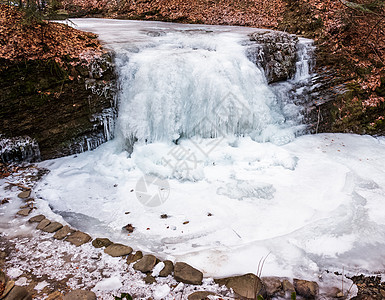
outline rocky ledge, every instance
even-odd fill
[[[4,162],[36,161],[40,159],[48,159],[94,149],[102,143],[111,138],[114,116],[116,111],[114,96],[116,88],[116,77],[113,64],[113,54],[107,52],[101,55],[84,56],[75,61],[70,59],[61,64],[52,59],[48,60],[31,60],[19,62],[2,61],[3,66],[0,70],[0,161]]]

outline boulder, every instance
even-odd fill
[[[217,279],[214,281],[220,285],[224,285],[235,292],[238,296],[244,297],[248,299],[255,299],[259,295],[266,297],[266,292],[263,284],[259,277],[254,274],[250,273],[245,275],[230,277],[221,279]]]
[[[74,232],[76,230],[71,229],[68,225],[65,225],[65,226],[61,228],[61,229],[57,231],[53,237],[54,238],[60,240],[64,239],[67,235]]]
[[[215,293],[206,291],[198,291],[193,293],[188,296],[188,300],[209,300],[208,296],[212,295],[215,296]]]
[[[107,255],[108,254],[113,257],[116,257],[128,255],[134,250],[130,247],[125,245],[119,244],[111,244],[111,245],[105,248],[104,251]]]
[[[140,271],[144,273],[152,271],[152,270],[155,266],[156,265],[158,260],[157,259],[154,255],[145,255],[145,256],[134,264],[133,268],[138,271]]]
[[[39,223],[46,218],[45,217],[44,215],[37,215],[33,217],[31,217],[28,221],[31,223],[37,222]]]
[[[51,221],[47,219],[43,219],[37,226],[36,229],[40,229],[41,230],[47,226],[51,223]]]
[[[114,244],[107,238],[97,238],[92,241],[92,245],[96,248],[108,247],[109,246],[112,244]]]
[[[75,246],[79,246],[84,244],[90,241],[91,239],[91,237],[87,234],[80,231],[76,231],[72,233],[64,240],[71,243],[75,245]]]
[[[127,264],[130,264],[137,261],[143,257],[143,255],[141,251],[138,251],[134,254],[132,254],[132,253],[127,256]]]
[[[185,263],[181,262],[177,262],[175,265],[174,270],[174,277],[177,281],[189,284],[193,284],[198,285],[202,284],[203,274],[203,273],[189,265]]]
[[[318,284],[316,282],[297,279],[293,280],[295,290],[298,295],[303,297],[307,299],[315,299],[318,294],[319,290]]]
[[[11,290],[6,296],[3,300],[31,300],[32,298],[31,296],[25,287],[18,286],[14,286]]]
[[[42,229],[42,231],[48,232],[49,233],[53,233],[57,231],[63,227],[63,225],[61,223],[57,222],[53,222],[51,223]]]
[[[77,289],[79,290],[73,290],[63,297],[63,300],[95,300],[97,299],[95,293],[88,291]]]
[[[28,216],[32,210],[32,209],[28,207],[29,208],[24,208],[18,211],[17,214],[23,216]]]
[[[163,260],[164,265],[165,265],[163,269],[159,272],[159,276],[162,277],[166,277],[172,274],[174,267],[173,263],[169,260],[165,260],[164,262]]]

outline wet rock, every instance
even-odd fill
[[[4,299],[5,300],[28,300],[32,299],[31,295],[28,292],[26,288],[19,286],[14,286]]]
[[[230,277],[221,279],[217,279],[214,281],[220,285],[226,285],[229,289],[233,289],[233,291],[238,295],[250,299],[255,299],[259,295],[266,297],[266,293],[262,282],[259,277],[251,273],[239,276]]]
[[[140,271],[144,273],[149,272],[154,268],[157,262],[157,258],[153,255],[145,255],[144,257],[134,264],[133,268],[138,271]]]
[[[96,248],[108,247],[109,246],[112,244],[114,244],[107,238],[97,238],[92,241],[92,245]]]
[[[8,280],[5,285],[4,291],[3,292],[2,297],[7,295],[13,288],[15,286],[15,282],[11,280]]]
[[[76,231],[72,233],[64,240],[71,243],[76,246],[79,246],[84,244],[90,241],[91,239],[91,237],[87,234],[80,231]]]
[[[24,208],[22,209],[17,212],[17,215],[24,216],[28,216],[32,210],[31,208]]]
[[[170,260],[167,260],[163,261],[164,264],[165,265],[163,269],[159,272],[159,276],[162,277],[166,277],[172,274],[174,267],[173,262],[170,261]]]
[[[318,284],[316,282],[303,280],[295,279],[293,281],[295,290],[297,294],[306,298],[307,299],[315,299],[318,294],[319,290]]]
[[[113,257],[116,257],[128,255],[134,250],[131,247],[120,244],[111,244],[111,245],[106,248],[105,248],[104,252],[107,254],[108,254]]]
[[[282,285],[280,278],[276,277],[263,277],[261,279],[265,287],[267,295],[271,297],[272,296],[282,291],[283,290]]]
[[[97,299],[95,293],[91,292],[92,291],[78,290],[73,290],[63,297],[63,300],[95,300]]]
[[[198,291],[193,293],[188,296],[188,300],[209,300],[208,296],[212,295],[215,296],[215,293],[211,292],[203,291]]]
[[[32,217],[28,220],[30,223],[39,222],[39,223],[46,218],[45,217],[44,215],[37,215],[33,217]]]
[[[132,253],[128,255],[127,259],[127,263],[130,264],[137,261],[143,257],[143,255],[141,251],[137,251],[135,254],[132,254]]]
[[[156,283],[156,279],[152,276],[151,275],[147,275],[144,279],[144,281],[147,285],[148,284]]]
[[[49,233],[53,233],[57,231],[63,227],[63,225],[61,223],[57,222],[53,222],[51,223],[42,229],[42,231],[48,232]]]
[[[76,231],[72,229],[67,225],[65,225],[65,226],[61,228],[61,229],[57,231],[53,237],[54,238],[60,240],[64,239],[68,234],[75,232]]]
[[[37,229],[41,230],[47,226],[51,223],[51,221],[47,219],[44,219],[40,222],[39,223],[36,228]]]
[[[202,284],[203,274],[203,273],[189,265],[185,263],[181,262],[177,262],[175,265],[174,270],[174,277],[177,281],[189,284],[193,284],[198,285]]]
[[[30,197],[31,193],[31,190],[27,190],[25,191],[24,191],[18,194],[18,197],[22,199],[26,199]]]

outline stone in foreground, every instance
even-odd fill
[[[134,267],[133,268],[138,271],[145,273],[152,271],[155,266],[157,262],[157,258],[153,255],[146,255],[132,266]]]
[[[47,226],[51,223],[51,221],[47,219],[43,219],[37,226],[36,229],[37,229],[41,230]]]
[[[79,246],[84,244],[90,241],[91,239],[91,237],[87,234],[80,231],[75,231],[66,238],[65,241],[69,242],[76,246]]]
[[[28,221],[31,223],[37,222],[39,223],[46,218],[45,217],[44,215],[37,215],[33,217],[31,217]]]
[[[141,251],[136,251],[135,255],[134,253],[133,255],[132,253],[128,255],[127,260],[127,264],[130,264],[137,261],[143,257],[143,255]]]
[[[175,265],[174,270],[174,277],[177,281],[189,284],[193,284],[198,285],[202,284],[203,274],[203,273],[189,265],[185,263],[181,262],[177,262]]]
[[[214,281],[220,285],[224,285],[235,292],[238,296],[244,297],[248,299],[256,299],[258,295],[266,297],[265,289],[261,280],[254,274],[250,273],[245,275],[230,277],[221,279],[217,279]]]
[[[282,283],[279,277],[263,277],[261,279],[265,287],[266,291],[266,292],[268,295],[270,297],[278,293],[283,292]]]
[[[297,294],[304,297],[308,299],[315,299],[318,294],[319,290],[318,284],[316,282],[312,281],[308,281],[304,280],[294,279],[293,281],[295,290]]]
[[[164,262],[163,260],[164,265],[165,265],[163,269],[159,272],[159,277],[166,277],[172,274],[174,267],[173,263],[169,260],[165,260]]]
[[[131,247],[120,244],[113,244],[109,246],[103,251],[107,254],[108,254],[113,257],[118,257],[128,255],[131,253],[132,253],[133,249]]]
[[[63,297],[63,300],[95,300],[97,299],[95,293],[91,292],[92,291],[78,290],[73,290]]]
[[[198,291],[193,293],[188,296],[188,300],[209,300],[208,296],[215,296],[215,293],[206,291]]]
[[[53,233],[57,231],[63,227],[63,225],[61,223],[57,222],[53,222],[51,223],[47,226],[42,229],[42,231],[48,232],[49,233]]]
[[[92,245],[96,248],[108,247],[109,246],[112,244],[114,244],[107,238],[97,238],[92,241]]]
[[[26,199],[30,197],[31,193],[31,190],[27,190],[25,191],[24,191],[18,194],[18,197],[22,199]]]
[[[23,216],[28,216],[32,210],[31,208],[24,208],[20,210],[17,212],[18,215]]]
[[[6,300],[31,300],[32,298],[26,288],[19,286],[14,286],[11,290],[6,296],[6,297],[2,299]]]
[[[76,230],[71,229],[68,225],[65,225],[65,226],[61,228],[61,229],[57,231],[53,237],[54,238],[60,240],[64,239],[67,235],[74,232]]]

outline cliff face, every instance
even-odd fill
[[[62,24],[49,22],[10,6],[0,4],[0,158],[3,162],[46,159],[67,155],[94,148],[111,137],[115,107],[114,101],[115,77],[112,55],[104,50],[94,34],[80,31]]]
[[[112,124],[115,111],[114,103],[115,77],[110,54],[106,54],[92,61],[90,65],[85,64],[74,67],[69,64],[61,66],[51,60],[33,60],[9,64],[7,68],[0,72],[0,133],[7,138],[13,138],[14,142],[16,137],[28,136],[38,143],[42,160],[93,149],[111,137],[109,128]],[[2,160],[20,160],[20,153],[15,156],[15,151],[8,142],[9,152],[3,147]],[[39,157],[29,157],[30,161]]]

